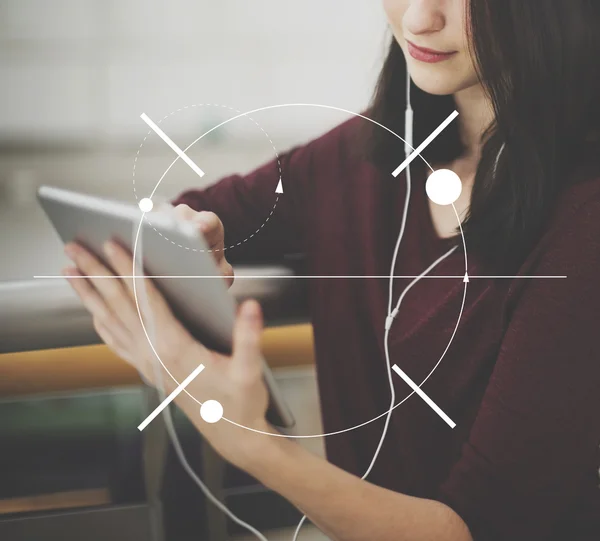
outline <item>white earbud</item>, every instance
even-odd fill
[[[407,80],[406,91],[406,100],[405,123],[405,153],[407,157],[412,153],[413,149],[413,132],[414,118],[413,111],[411,103],[410,95],[411,79],[409,71],[407,66],[407,71],[406,76]]]

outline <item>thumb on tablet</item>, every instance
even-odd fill
[[[184,220],[197,224],[199,230],[203,235],[225,281],[228,286],[232,285],[234,278],[234,272],[232,267],[226,259],[224,242],[225,240],[225,235],[223,223],[215,213],[210,211],[197,211],[185,204],[180,204],[171,209],[178,218]]]
[[[197,224],[198,228],[203,234],[211,249],[216,252],[223,251],[224,241],[224,228],[222,223],[216,214],[210,211],[197,211],[185,204],[180,204],[173,208],[173,210],[176,216],[180,219]]]
[[[224,227],[222,222],[215,213],[208,211],[198,211],[192,219],[193,222],[197,223],[201,231],[212,249],[219,248],[223,251],[224,243]]]

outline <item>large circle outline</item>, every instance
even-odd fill
[[[375,421],[388,414],[407,400],[416,392],[414,390],[402,400],[376,417],[354,426],[340,430],[322,434],[294,435],[268,432],[248,427],[231,420],[223,416],[222,419],[236,426],[258,433],[270,436],[299,439],[318,438],[336,435],[360,428]],[[207,132],[188,145],[184,151],[186,151],[204,136],[228,122],[245,115],[268,109],[293,106],[307,106],[320,107],[342,111],[367,120],[385,129],[406,144],[405,140],[390,129],[373,120],[358,113],[332,106],[316,104],[300,104],[284,104],[269,106],[253,110],[223,122]],[[420,388],[429,378],[441,363],[454,339],[463,314],[468,286],[468,280],[465,279],[461,307],[455,327],[447,345],[439,359],[432,369],[418,386]],[[137,296],[136,280],[133,278],[133,290],[136,307],[144,333],[153,352],[163,368],[176,384],[180,384],[167,368],[156,351],[144,324]],[[465,270],[465,278],[468,272],[468,263],[466,243],[460,218],[454,204],[452,206],[458,222],[464,250]],[[135,266],[137,246],[142,225],[146,213],[143,211],[136,233],[133,249],[133,270],[132,275],[136,277]],[[184,392],[197,403],[201,406],[201,402],[188,392],[187,388],[183,388]],[[180,157],[176,157],[161,178],[155,189],[168,171]],[[433,172],[433,167],[420,155],[418,155]],[[409,145],[414,150],[413,146]]]

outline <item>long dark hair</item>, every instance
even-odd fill
[[[566,185],[573,169],[589,156],[600,155],[600,144],[597,138],[600,118],[600,1],[592,0],[471,0],[467,8],[471,49],[480,80],[493,105],[495,120],[483,135],[481,157],[472,191],[470,208],[463,225],[468,251],[477,253],[483,262],[496,271],[514,272],[540,233],[559,193]],[[393,38],[367,115],[403,136],[406,89],[406,63],[402,49]],[[427,94],[411,83],[411,101],[415,112],[414,139],[416,148],[455,108],[454,97]],[[402,142],[367,121],[366,128],[368,157],[380,170],[391,173],[404,158]],[[455,120],[424,152],[424,157],[432,164],[449,163],[464,152]],[[421,160],[414,160],[413,167],[420,167]]]

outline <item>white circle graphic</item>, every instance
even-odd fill
[[[223,408],[220,402],[216,400],[206,400],[201,406],[200,410],[200,414],[203,420],[208,423],[215,423],[219,421],[223,416]]]
[[[139,201],[139,207],[142,212],[150,212],[153,208],[153,203],[151,199],[149,198],[144,198]]]
[[[429,198],[436,204],[446,206],[454,203],[459,197],[462,191],[462,183],[460,177],[453,171],[446,169],[440,169],[433,172],[428,178],[426,182],[426,191]]]

